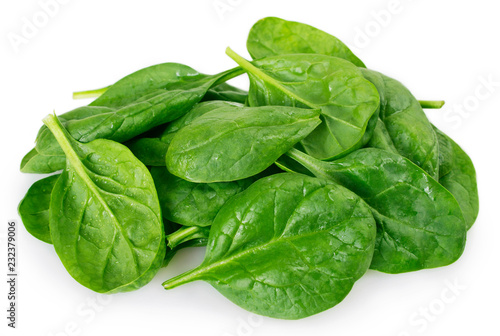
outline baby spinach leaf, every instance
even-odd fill
[[[62,169],[64,166],[66,160],[64,155],[56,154],[43,154],[37,152],[36,148],[34,148],[24,156],[21,162],[21,171],[25,173],[34,173],[47,174]]]
[[[248,94],[248,92],[240,89],[231,85],[226,83],[222,83],[212,88],[207,92],[202,101],[211,101],[215,100],[224,101],[235,102],[245,104]]]
[[[112,141],[100,139],[84,144],[78,142],[72,138],[55,116],[49,115],[43,121],[54,135],[66,156],[65,168],[53,188],[50,205],[50,234],[56,251],[64,265],[73,278],[88,288],[101,293],[110,293],[134,290],[148,283],[160,267],[165,255],[165,242],[163,225],[160,215],[160,208],[153,180],[147,169],[125,146]]]
[[[335,37],[323,31],[309,25],[297,22],[284,20],[276,17],[268,17],[258,21],[251,29],[247,41],[247,48],[252,58],[257,59],[271,56],[288,54],[305,53],[321,54],[338,57],[346,60],[359,67],[365,67],[362,61],[356,56],[352,52],[345,44]]]
[[[252,312],[276,318],[299,319],[321,312],[341,302],[351,289],[356,280],[366,272],[372,257],[376,233],[375,224],[369,208],[359,197],[342,187],[327,181],[298,174],[283,173],[261,179],[226,203],[217,216],[210,232],[205,260],[200,266],[165,282],[164,287],[168,289],[196,280],[205,280],[234,303]]]
[[[399,273],[443,266],[450,264],[457,260],[465,249],[466,225],[459,205],[452,194],[420,168],[407,159],[399,155],[374,148],[368,148],[356,151],[343,158],[333,162],[319,161],[293,148],[287,154],[319,177],[335,181],[357,194],[371,207],[373,215],[377,223],[377,240],[371,268],[388,273]]]
[[[145,137],[137,137],[125,143],[124,143],[134,154],[142,162],[147,166],[165,166],[165,158],[170,142],[179,130],[192,122],[193,120],[206,113],[221,107],[244,106],[235,102],[215,101],[209,101],[196,104],[195,107],[188,112],[183,116],[167,124],[166,128],[157,136],[153,138]]]
[[[307,153],[319,159],[330,160],[344,155],[364,145],[370,138],[376,123],[377,114],[379,107],[379,95],[374,85],[364,78],[359,68],[349,62],[339,58],[324,55],[308,54],[281,55],[258,60],[250,63],[228,48],[227,54],[246,70],[250,78],[250,86],[248,102],[250,106],[272,105],[306,107],[320,110],[322,123],[306,138],[300,142]]]
[[[475,169],[471,159],[469,157],[458,144],[440,130],[434,127],[439,140],[440,160],[440,164],[439,173],[440,171],[439,183],[452,193],[460,205],[468,229],[470,229],[476,220],[479,210],[479,201]]]
[[[197,104],[188,112],[183,116],[169,123],[166,128],[162,133],[160,137],[160,140],[169,145],[175,135],[179,130],[192,123],[196,119],[201,116],[209,112],[217,110],[221,108],[244,107],[244,105],[237,103],[233,102],[219,101],[212,101],[204,102]]]
[[[132,152],[144,165],[156,167],[157,166],[165,166],[165,156],[168,149],[168,144],[162,141],[158,138],[138,138],[124,143]]]
[[[167,167],[151,167],[151,174],[155,183],[163,216],[169,220],[187,226],[207,226],[211,225],[213,220],[220,209],[228,199],[247,188],[254,181],[253,177],[242,180],[228,182],[210,183],[195,183],[187,181],[168,172]]]
[[[52,243],[50,235],[49,220],[49,213],[51,194],[54,186],[60,175],[52,175],[37,181],[31,186],[19,205],[18,212],[27,231],[36,238],[50,244]]]
[[[251,107],[231,106],[214,110],[196,118],[193,122],[179,130],[171,141],[166,157],[166,165],[169,172],[188,181],[202,183],[235,181],[253,176],[269,167],[283,154],[299,141],[308,135],[320,122],[317,110],[275,106]]]
[[[108,89],[98,98],[88,106],[81,107],[60,116],[60,120],[72,137],[81,142],[86,142],[102,138],[123,142],[149,130],[154,127],[175,119],[181,116],[199,102],[211,87],[240,74],[241,70],[237,68],[212,76],[203,75],[188,67],[177,63],[166,63],[141,70],[122,79]],[[36,172],[39,167],[46,173],[48,169],[58,170],[64,168],[61,158],[64,154],[51,132],[43,125],[37,137],[36,152],[31,151],[22,162],[21,171],[26,172]],[[50,163],[43,164],[44,158],[50,158]],[[55,161],[54,157],[58,155],[59,159]]]
[[[372,70],[361,69],[366,78],[374,84],[378,91],[381,98],[379,118],[379,124],[375,129],[372,139],[367,146],[388,150],[396,149],[396,152],[407,158],[427,172],[437,180],[439,176],[439,144],[435,133],[420,104],[406,87],[397,81]]]

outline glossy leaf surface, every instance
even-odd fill
[[[276,17],[268,17],[258,21],[252,28],[247,39],[247,48],[251,56],[255,59],[278,55],[302,53],[322,54],[336,57],[344,59],[359,67],[365,67],[362,61],[356,56],[352,52],[345,44],[335,37],[323,31],[309,25],[297,22],[284,20]]]
[[[479,201],[475,169],[471,159],[458,144],[440,130],[435,128],[439,140],[440,158],[440,173],[439,182],[454,195],[462,210],[468,229],[472,227],[478,215],[479,209]]]
[[[250,87],[248,100],[249,106],[259,106],[272,105],[306,107],[320,109],[322,122],[301,144],[307,153],[319,159],[330,160],[344,155],[364,145],[369,139],[375,125],[372,118],[376,118],[379,107],[379,95],[373,84],[364,78],[359,68],[349,62],[339,58],[324,55],[306,54],[300,54],[273,56],[255,61],[250,63],[229,49],[227,53],[241,66],[247,71],[250,79]]]
[[[52,191],[55,184],[59,177],[59,175],[53,175],[37,181],[32,185],[19,205],[18,211],[21,217],[23,223],[27,231],[36,238],[50,244],[53,243],[50,236],[49,219],[49,210]]]
[[[374,71],[366,69],[361,69],[366,78],[374,84],[380,94],[381,104],[380,102],[379,125],[375,129],[372,139],[367,146],[388,150],[396,149],[397,153],[407,158],[414,163],[422,168],[437,180],[439,175],[439,144],[433,128],[418,101],[405,86],[393,79]]]
[[[457,260],[464,250],[466,235],[466,224],[459,205],[452,194],[420,168],[407,159],[399,155],[373,148],[359,150],[343,158],[333,162],[319,161],[293,148],[288,154],[316,175],[337,182],[360,196],[371,208],[377,224],[377,242],[371,268],[388,273],[399,273],[443,266],[450,264]]]
[[[60,120],[72,137],[81,142],[87,142],[97,139],[109,139],[121,142],[128,140],[157,126],[180,117],[200,101],[209,89],[215,85],[239,74],[240,70],[234,69],[217,75],[209,76],[201,74],[191,68],[181,64],[173,63],[166,63],[140,70],[122,79],[108,89],[98,98],[87,106],[81,107],[60,116]],[[46,173],[64,168],[63,160],[64,154],[51,132],[43,125],[37,137],[36,151],[32,151],[22,160],[21,171],[33,173]],[[44,160],[51,161],[44,164]]]
[[[355,281],[365,273],[370,263],[373,252],[375,237],[375,224],[369,208],[359,197],[342,187],[323,180],[296,174],[277,174],[260,180],[230,200],[217,215],[210,233],[205,260],[198,268],[165,282],[164,287],[168,289],[195,280],[207,281],[231,301],[252,312],[277,318],[299,319],[325,310],[341,302],[351,289]]]
[[[167,167],[152,167],[151,174],[155,182],[162,211],[162,215],[169,220],[187,226],[200,226],[202,227],[211,225],[213,220],[220,209],[228,199],[247,188],[255,180],[251,178],[241,180],[228,182],[208,183],[195,183],[187,181],[168,172]]]
[[[225,108],[220,108],[197,117],[193,122],[179,130],[171,141],[166,158],[166,165],[169,172],[188,181],[202,183],[234,181],[246,178],[258,174],[273,164],[278,158],[310,133],[320,123],[317,110],[275,106],[253,107],[244,107],[233,106]]]
[[[112,141],[100,139],[84,144],[77,142],[69,136],[55,116],[49,115],[44,121],[61,146],[67,158],[65,168],[53,188],[50,209],[50,234],[56,251],[64,265],[73,278],[85,286],[97,292],[106,293],[129,291],[141,287],[150,281],[161,265],[165,254],[165,245],[163,225],[160,216],[160,208],[153,181],[146,167],[124,146]]]

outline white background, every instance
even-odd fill
[[[197,1],[129,1],[65,0],[45,23],[40,3],[34,0],[2,1],[0,8],[1,36],[1,163],[1,267],[4,280],[6,259],[5,237],[7,219],[18,219],[17,204],[33,181],[41,177],[18,172],[21,158],[31,148],[42,118],[53,111],[62,113],[87,102],[71,100],[72,91],[103,87],[140,68],[163,62],[180,62],[206,73],[216,73],[235,65],[223,52],[227,46],[244,55],[247,32],[255,21],[266,16],[276,16],[311,24],[341,38],[369,67],[401,80],[420,99],[444,99],[448,103],[443,110],[428,111],[429,118],[458,142],[471,156],[477,169],[481,206],[479,218],[469,234],[465,253],[459,261],[448,267],[399,275],[389,275],[370,271],[357,283],[348,297],[336,307],[318,315],[297,321],[286,321],[256,317],[234,305],[205,283],[195,282],[166,292],[160,285],[163,281],[202,262],[203,248],[183,251],[145,287],[135,292],[110,296],[97,295],[81,286],[68,275],[51,247],[28,235],[19,221],[19,271],[18,330],[7,330],[5,317],[7,287],[2,279],[0,289],[0,328],[10,335],[133,335],[137,334],[196,335],[370,335],[379,336],[499,334],[499,245],[500,229],[499,222],[498,133],[500,97],[499,5],[493,0],[462,1],[452,0],[400,0],[395,7],[390,0],[338,1],[203,0]],[[34,15],[40,28],[16,47],[8,40],[15,35],[22,36],[26,21],[34,23]],[[488,80],[497,83],[488,89],[483,83]],[[360,32],[369,32],[364,39]]]

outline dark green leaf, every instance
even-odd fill
[[[333,162],[319,161],[293,148],[288,154],[319,177],[333,180],[357,194],[368,203],[377,222],[377,242],[371,268],[388,273],[399,273],[443,266],[450,264],[457,260],[464,250],[466,235],[466,224],[459,205],[452,194],[420,168],[407,159],[399,155],[374,148],[369,148],[356,151],[343,158]]]
[[[265,58],[250,63],[236,54],[232,50],[228,49],[227,53],[241,66],[246,70],[250,78],[250,86],[248,102],[250,106],[272,105],[306,107],[320,110],[322,123],[306,138],[300,143],[310,155],[320,159],[330,160],[344,155],[363,146],[370,139],[372,131],[376,124],[376,117],[379,107],[379,95],[374,85],[364,78],[359,68],[349,62],[339,58],[324,55],[306,54],[283,55]]]
[[[29,189],[27,193],[19,205],[18,212],[27,231],[38,239],[50,244],[53,243],[50,236],[49,219],[49,210],[52,191],[55,184],[59,177],[59,175],[52,175],[35,182]]]
[[[124,146],[113,141],[100,139],[84,144],[74,141],[55,117],[51,115],[43,120],[54,135],[66,155],[66,165],[53,189],[50,206],[50,233],[55,249],[69,273],[81,284],[97,292],[104,293],[122,292],[137,289],[150,281],[160,267],[165,256],[165,242],[163,224],[160,217],[160,208],[153,180],[146,167]]]
[[[205,261],[197,268],[165,282],[164,287],[169,289],[194,280],[203,280],[208,282],[231,301],[252,312],[277,318],[297,319],[309,316],[330,308],[342,301],[351,289],[355,281],[365,273],[371,261],[375,239],[375,224],[369,208],[359,197],[344,188],[326,181],[302,175],[285,173],[271,176],[260,180],[230,200],[221,210],[214,221],[210,234]]]
[[[439,182],[454,195],[462,210],[468,229],[473,225],[477,217],[479,210],[479,201],[475,169],[473,164],[468,155],[464,152],[460,146],[440,130],[434,127],[439,140],[440,158],[440,175]]]
[[[134,140],[124,143],[132,152],[144,165],[156,167],[161,166],[165,167],[165,159],[166,153],[168,149],[168,144],[162,141],[158,138],[139,138]]]
[[[252,108],[248,107],[231,106],[214,110],[197,118],[190,124],[179,130],[170,143],[166,158],[166,165],[169,172],[188,181],[202,183],[233,181],[243,179],[257,174],[273,164],[278,158],[306,136],[320,123],[317,110],[295,108],[291,107],[268,106]]]
[[[218,100],[222,101],[235,102],[245,104],[248,94],[248,92],[235,87],[226,83],[223,83],[210,89],[206,94],[203,99],[203,101],[209,101]]]
[[[196,183],[190,182],[169,173],[165,167],[152,167],[151,174],[155,182],[162,211],[162,215],[169,220],[188,226],[210,226],[215,216],[228,199],[247,188],[254,181],[253,177],[242,180],[228,182],[210,183]]]
[[[180,117],[201,100],[209,88],[241,73],[240,69],[233,69],[217,75],[209,76],[201,74],[189,67],[175,63],[166,63],[140,70],[115,83],[98,98],[88,106],[81,107],[60,116],[60,120],[72,137],[81,142],[87,142],[97,139],[109,139],[121,142],[126,141],[157,126]],[[30,152],[22,162],[21,171],[26,172],[37,172],[38,167],[45,173],[50,168],[54,170],[64,169],[64,166],[60,158],[65,155],[50,131],[43,125],[37,137],[36,152]],[[44,157],[50,158],[51,164],[43,164]],[[56,162],[53,156],[60,156]],[[35,158],[36,154],[43,156]]]
[[[409,159],[414,163],[422,168],[437,180],[439,175],[439,144],[435,133],[420,104],[407,88],[397,81],[372,70],[361,69],[366,78],[374,84],[380,95],[380,102],[379,125],[375,129],[372,139],[367,146],[388,150],[394,150],[401,155]]]
[[[252,28],[249,34],[247,42],[247,48],[251,56],[255,59],[278,55],[302,53],[322,54],[336,57],[344,59],[360,67],[365,67],[362,61],[356,56],[352,52],[345,44],[335,37],[323,31],[306,24],[297,22],[289,21],[274,17],[268,17],[258,21]]]

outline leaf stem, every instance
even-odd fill
[[[172,289],[186,283],[196,280],[197,277],[200,272],[204,272],[202,268],[196,268],[194,269],[186,272],[172,278],[166,281],[162,284],[165,289]]]
[[[223,72],[215,76],[218,76],[211,87],[214,87],[218,85],[226,82],[241,75],[245,73],[245,71],[242,67],[238,66],[238,67],[233,68]]]
[[[239,55],[235,52],[228,46],[225,53],[230,57],[248,73],[252,74],[258,77],[263,81],[275,87],[290,97],[299,102],[311,108],[320,110],[320,106],[312,103],[298,96],[294,93],[282,85],[275,79],[270,76],[260,69],[255,66],[247,60]]]
[[[109,86],[98,89],[89,90],[83,91],[79,91],[73,92],[73,99],[79,99],[92,98],[96,98],[102,95],[110,86]]]
[[[427,109],[439,109],[443,107],[445,103],[445,101],[441,100],[437,101],[419,100],[419,102],[422,108]]]
[[[331,176],[327,174],[321,166],[323,162],[312,157],[294,148],[292,148],[285,154],[299,163],[309,170],[315,175],[320,178],[331,179]]]
[[[194,226],[187,226],[181,228],[174,232],[166,236],[168,242],[168,246],[172,249],[185,242],[193,239],[202,238],[207,238],[208,236],[209,228]]]

